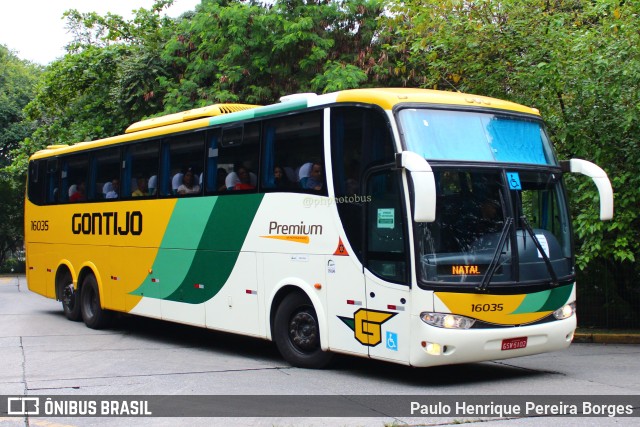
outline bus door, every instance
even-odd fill
[[[340,238],[336,252],[331,256],[326,256],[326,278],[328,293],[328,302],[327,306],[329,337],[329,346],[331,350],[365,356],[368,355],[368,336],[364,334],[362,328],[366,313],[366,305],[365,286],[362,265],[356,258],[356,247],[349,244],[347,239]]]
[[[408,249],[406,214],[401,194],[401,172],[388,165],[374,168],[366,172],[364,234],[365,239],[364,248],[366,302],[367,316],[363,329],[368,338],[369,355],[372,357],[405,362],[409,360],[410,300]]]

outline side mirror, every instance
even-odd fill
[[[435,221],[436,211],[436,188],[434,175],[430,165],[423,157],[413,152],[408,151],[404,151],[396,155],[396,166],[405,169],[409,172],[412,179],[415,193],[413,203],[414,208],[413,213],[414,221],[419,222],[431,222]]]
[[[580,159],[571,159],[571,160],[561,162],[562,169],[569,172],[582,174],[592,178],[598,189],[600,201],[600,220],[609,220],[613,218],[614,204],[612,186],[605,171],[594,163]]]

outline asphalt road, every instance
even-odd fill
[[[412,395],[433,399],[443,396],[495,396],[524,395],[609,396],[639,399],[640,393],[640,345],[574,344],[566,351],[502,361],[423,369],[417,369],[351,357],[338,357],[332,368],[318,371],[293,368],[283,361],[271,342],[131,316],[120,317],[111,329],[99,331],[89,329],[80,322],[69,322],[63,315],[60,303],[32,293],[27,288],[24,277],[0,277],[0,396],[103,396],[114,395],[229,396],[280,395],[305,396],[312,402],[324,403],[316,396],[325,395],[348,400],[349,396]],[[303,426],[320,425],[357,426],[442,425],[479,422],[477,417],[440,416],[432,417],[391,416],[379,410],[376,417],[348,417],[342,418],[297,416],[210,418],[201,417],[145,418],[53,417],[41,416],[9,417],[0,414],[0,426],[85,426],[228,425]],[[638,418],[541,418],[529,416],[515,419],[482,419],[482,427],[512,425],[547,425],[555,420],[564,425],[634,425]],[[255,399],[247,398],[246,406],[253,405]]]

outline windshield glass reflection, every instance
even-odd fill
[[[524,171],[516,172],[521,182],[521,189],[515,191],[508,188],[506,184],[505,171],[455,168],[435,170],[438,197],[435,223],[417,223],[419,255],[419,275],[423,282],[446,284],[480,284],[489,267],[493,267],[490,279],[492,285],[519,282],[553,282],[554,276],[560,278],[572,275],[571,248],[568,217],[564,197],[559,178],[551,173]]]

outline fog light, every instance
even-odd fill
[[[554,311],[553,314],[556,319],[561,320],[568,318],[575,314],[576,305],[575,301],[571,303],[567,304],[560,308]]]
[[[425,349],[427,353],[431,355],[438,356],[442,354],[442,347],[440,344],[427,342]]]
[[[424,322],[432,326],[450,329],[468,329],[472,327],[476,320],[474,319],[463,316],[445,313],[422,312],[420,316]]]

